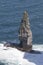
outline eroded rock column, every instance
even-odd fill
[[[31,51],[32,49],[32,32],[31,32],[29,20],[28,13],[25,11],[23,15],[23,17],[21,21],[20,30],[19,28],[19,33],[20,45],[25,51]]]

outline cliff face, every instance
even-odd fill
[[[22,43],[21,43],[23,47],[25,50],[30,50],[28,49],[32,50],[32,33],[30,28],[29,17],[28,19],[28,14],[25,10],[23,17],[21,21],[21,24],[19,33],[20,37],[19,35],[20,43],[22,40]]]

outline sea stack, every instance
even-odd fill
[[[19,30],[19,34],[20,46],[24,51],[31,51],[32,49],[32,33],[30,28],[29,17],[27,11],[25,11],[23,15],[23,17],[21,21],[20,29]]]

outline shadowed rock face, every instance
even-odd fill
[[[22,19],[21,22],[19,33],[20,44],[21,48],[22,46],[24,50],[25,49],[27,51],[31,51],[32,49],[32,33],[30,27],[29,18],[28,17],[28,13],[25,11]]]

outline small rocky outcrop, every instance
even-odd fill
[[[20,44],[8,42],[4,44],[4,46],[9,47],[14,47],[22,51],[32,51],[32,32],[31,32],[29,20],[28,13],[25,11],[23,15],[23,17],[21,21],[19,32],[19,36]]]
[[[29,20],[28,13],[25,11],[23,15],[23,17],[21,21],[20,29],[19,30],[19,34],[20,46],[26,51],[31,51],[32,49],[32,32],[31,32]]]

